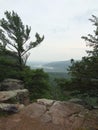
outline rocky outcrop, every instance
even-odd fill
[[[98,128],[98,110],[89,110],[83,106],[79,104],[74,103],[67,101],[59,101],[44,99],[38,99],[37,102],[35,102],[25,107],[18,113],[14,115],[11,115],[5,118],[0,118],[0,128],[3,128],[0,130],[14,130],[12,129],[18,130],[22,130],[20,129],[27,130],[97,130]],[[6,124],[3,124],[3,122],[6,122]]]
[[[20,89],[24,89],[24,85],[22,81],[17,79],[5,79],[2,83],[1,81],[0,87],[0,91],[6,91]]]
[[[1,112],[6,112],[10,114],[11,113],[15,113],[20,111],[21,109],[19,108],[22,108],[26,105],[28,105],[30,101],[29,100],[29,94],[27,89],[22,89],[24,90],[20,90],[6,91],[1,91],[0,94],[0,112],[3,113]]]
[[[32,120],[37,119],[38,119],[43,123],[48,124],[46,123],[51,123],[55,125],[58,125],[66,129],[63,130],[77,130],[81,128],[85,129],[89,129],[87,130],[94,128],[92,129],[97,129],[98,127],[98,110],[90,110],[79,104],[74,103],[67,101],[69,102],[62,101],[58,101],[43,99],[38,99],[36,103],[31,104],[25,108],[24,109],[22,112],[22,114],[32,119]]]
[[[0,94],[0,112],[6,112],[10,114],[9,116],[5,117],[0,117],[0,130],[97,130],[98,128],[98,110],[96,106],[96,109],[89,109],[88,104],[83,101],[79,99],[73,99],[69,101],[59,101],[47,99],[39,99],[35,102],[31,104],[29,104],[29,94],[27,89],[20,89],[23,87],[18,86],[17,88],[16,81],[17,80],[12,80],[15,81],[15,83],[13,86],[7,79],[6,82],[3,84],[2,82],[1,84],[4,88],[4,84],[7,86],[7,81],[8,81],[9,87],[8,86],[6,90],[10,90],[8,91],[1,91]],[[17,114],[12,114],[12,113],[16,113]],[[20,84],[18,81],[17,84],[19,83]],[[15,88],[14,86],[15,84]]]
[[[29,93],[27,89],[21,89],[23,90],[18,89],[20,90],[6,91],[1,91],[0,94],[0,102],[3,103],[18,103],[26,105],[30,104],[29,103]]]
[[[21,80],[13,79],[5,79],[0,85],[1,85],[0,87],[2,91],[0,91],[0,110],[1,114],[3,112],[11,113],[15,112],[14,113],[19,111],[21,107],[22,108],[24,107],[22,106],[28,105],[30,103],[29,98],[29,93],[27,89],[24,89],[24,86],[22,81]],[[4,91],[5,89],[7,91]]]

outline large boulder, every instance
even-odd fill
[[[38,119],[43,123],[51,123],[55,125],[60,126],[67,129],[68,130],[73,130],[82,128],[85,129],[97,128],[98,124],[98,110],[90,110],[86,108],[82,105],[75,103],[67,101],[57,101],[45,99],[39,99],[38,98],[37,103],[33,103],[28,106],[22,111],[22,115],[24,115],[31,118],[32,120],[37,119]]]
[[[56,101],[50,109],[50,111],[49,109],[51,116],[52,114],[52,122],[55,124],[60,124],[65,125],[63,124],[69,125],[70,122],[67,122],[66,118],[67,120],[70,116],[76,114],[77,116],[79,112],[85,109],[84,108],[84,107],[80,105],[68,102],[66,102]]]
[[[4,81],[0,83],[0,90],[3,91],[13,90],[20,89],[24,89],[24,85],[22,81],[17,79],[5,79]]]
[[[0,102],[3,103],[13,103],[11,104],[15,103],[18,103],[26,105],[30,104],[29,103],[29,93],[27,89],[21,89],[23,90],[19,89],[17,90],[5,91],[1,91],[0,94]]]

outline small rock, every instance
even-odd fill
[[[39,99],[38,98],[37,103],[50,106],[55,102],[54,100],[46,99]]]
[[[3,112],[13,113],[17,113],[18,111],[18,109],[17,105],[13,104],[11,104],[1,103],[0,106],[0,111]]]

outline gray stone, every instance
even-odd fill
[[[22,104],[12,104],[4,103],[0,103],[0,112],[14,113],[15,113],[19,112],[23,107],[24,109],[24,105]]]
[[[81,130],[97,130],[98,128],[98,110],[96,109],[90,110],[86,109],[83,106],[76,103],[71,102],[67,101],[56,101],[51,105],[50,106],[48,110],[47,107],[47,103],[40,102],[42,103],[35,102],[25,107],[18,113],[14,115],[11,115],[4,119],[4,117],[2,118],[0,118],[0,127],[1,129],[12,130],[16,129],[19,130],[23,129],[24,130]],[[16,109],[13,106],[9,107],[8,105],[7,109],[10,108],[11,108],[10,110]],[[44,101],[48,101],[48,99],[47,99]],[[16,108],[19,108],[16,106],[15,104]]]
[[[46,99],[42,98],[44,99],[39,99],[38,98],[37,103],[45,105],[50,106],[55,102],[54,100]]]
[[[26,105],[30,104],[29,103],[29,93],[27,89],[20,90],[19,88],[19,90],[7,91],[1,91],[0,94],[0,102],[5,103],[18,103]]]
[[[0,90],[3,91],[13,90],[20,89],[24,89],[24,85],[22,81],[17,79],[6,79],[2,82],[1,82],[0,86]]]

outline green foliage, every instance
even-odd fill
[[[28,69],[25,69],[22,73],[22,77],[24,81],[26,87],[29,91],[31,100],[32,99],[43,98],[47,97],[48,99],[49,95],[48,93],[50,90],[49,89],[50,87],[48,81],[49,83],[48,78],[49,80],[48,74],[43,71],[42,69],[33,70],[26,68]]]
[[[30,36],[31,27],[27,26],[29,25],[24,26],[21,19],[18,15],[18,14],[13,11],[11,12],[6,11],[5,14],[6,18],[2,18],[0,21],[0,49],[2,50],[9,49],[10,51],[14,51],[16,53],[18,60],[18,62],[20,70],[22,70],[24,67],[29,56],[29,53],[28,53],[30,50],[38,45],[43,41],[44,37],[43,35],[42,39],[37,32],[35,36],[36,37],[36,41],[35,42],[29,41],[30,37],[29,34]],[[26,43],[29,42],[28,44]]]
[[[73,97],[83,98],[84,97],[87,101],[87,103],[89,99],[91,101],[89,102],[94,102],[96,97],[98,97],[98,18],[95,16],[94,15],[92,20],[91,18],[90,20],[96,28],[96,30],[94,30],[94,35],[88,34],[88,36],[86,37],[83,36],[82,38],[86,41],[87,45],[88,46],[92,49],[86,51],[88,55],[84,57],[79,61],[74,61],[72,58],[71,63],[71,67],[70,65],[68,71],[71,76],[71,79],[60,79],[56,81],[58,86],[60,86],[61,91],[63,95],[63,96],[67,94],[63,92],[70,91],[69,95]],[[97,103],[97,100],[96,101]]]
[[[41,38],[37,32],[35,35],[36,40],[33,42],[29,40],[30,38],[31,27],[23,25],[23,23],[21,19],[18,15],[18,14],[13,11],[11,12],[6,11],[5,14],[5,18],[2,18],[0,21],[0,81],[1,81],[6,78],[15,78],[23,80],[27,89],[29,90],[31,99],[40,98],[45,96],[49,97],[49,94],[47,93],[49,90],[48,78],[48,74],[43,71],[42,69],[36,70],[31,70],[27,65],[26,67],[26,62],[29,56],[29,54],[28,52],[33,48],[40,44],[44,39],[44,36],[42,37]]]
[[[62,100],[67,100],[73,97],[71,93],[72,93],[72,81],[69,79],[61,78],[59,79],[55,79],[56,85],[59,91],[60,95],[59,99]]]
[[[89,19],[95,24],[93,24],[96,28],[96,30],[94,30],[94,35],[88,34],[88,36],[86,37],[83,36],[82,38],[85,39],[86,42],[89,47],[93,49],[89,50],[87,50],[87,52],[88,56],[84,57],[83,56],[81,61],[77,61],[71,60],[72,66],[69,67],[69,72],[72,76],[72,79],[73,83],[72,81],[73,85],[75,82],[75,87],[72,88],[78,90],[79,93],[86,93],[91,96],[97,96],[98,94],[98,32],[97,34],[98,30],[98,18],[94,16],[93,15],[93,19]]]
[[[97,66],[98,62],[98,58],[94,57],[83,57],[81,61],[72,62],[72,66],[70,66],[69,71],[69,72],[72,76],[73,89],[77,88],[76,89],[80,92],[78,93],[87,93],[92,96],[93,96],[97,95],[98,91],[98,79],[97,81],[98,77],[98,68]]]
[[[19,66],[17,62],[17,57],[14,52],[11,52],[7,50],[3,51],[0,51],[0,81],[1,81],[6,78],[11,78],[9,77],[17,78],[18,74],[20,70],[19,71]]]
[[[48,97],[54,100],[63,100],[67,98],[65,97],[64,97],[62,93],[59,85],[56,85],[58,84],[54,81],[60,78],[66,78],[64,77],[68,78],[68,75],[66,73],[58,72],[48,72],[49,77],[50,91],[48,91],[48,95],[50,95]]]

